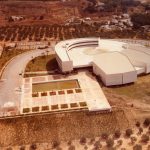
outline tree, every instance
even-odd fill
[[[131,144],[134,144],[137,140],[137,138],[133,136],[129,139],[131,140]]]
[[[95,140],[95,138],[91,138],[89,144],[93,144],[93,143]]]
[[[123,140],[118,140],[117,142],[120,147],[123,143]]]
[[[114,135],[115,137],[116,138],[120,138],[121,134],[120,130],[116,130]]]
[[[139,133],[140,135],[143,131],[143,128],[141,126],[139,129]]]
[[[145,127],[148,127],[150,124],[150,118],[146,118],[144,121],[144,123],[143,123]]]
[[[100,142],[101,141],[97,141],[94,143],[94,147],[99,148],[103,147],[102,146]]]
[[[25,146],[21,146],[20,149],[21,150],[25,150]]]
[[[143,134],[141,138],[141,140],[143,143],[147,143],[149,140],[149,136],[145,134]]]
[[[57,147],[56,150],[62,150],[62,148],[61,147]]]
[[[140,122],[138,120],[135,125],[138,127],[140,127]]]
[[[84,150],[87,150],[88,148],[88,146],[86,144],[84,147]]]
[[[30,145],[30,150],[36,150],[37,149],[37,145],[34,143]]]
[[[72,141],[68,141],[68,143],[66,144],[71,145],[72,143]]]
[[[106,139],[104,140],[108,139],[109,135],[106,133],[102,133],[101,137],[103,138],[101,139]]]
[[[133,148],[133,150],[142,150],[142,146],[138,144],[136,144]]]
[[[107,147],[113,147],[114,143],[114,140],[111,138],[110,138],[106,140]]]
[[[80,140],[80,144],[84,144],[83,145],[86,143],[86,138],[84,137],[83,136]]]
[[[75,146],[74,145],[70,145],[68,149],[69,150],[75,150]]]
[[[132,129],[127,129],[126,132],[126,136],[129,137],[130,137],[133,133]]]
[[[135,26],[139,26],[150,25],[150,14],[134,13],[136,14],[134,14],[131,16],[131,20]]]
[[[52,144],[52,148],[57,148],[60,144],[60,142],[58,141],[53,141]]]
[[[14,150],[10,147],[5,150]]]

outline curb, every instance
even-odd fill
[[[8,65],[16,56],[13,57],[5,63],[5,64],[2,68],[0,72],[0,80],[1,80],[4,70]]]
[[[0,80],[1,80],[3,73],[5,69],[12,60],[13,62],[13,59],[23,54],[22,52],[21,54],[19,54],[13,57],[5,63],[5,64],[2,68],[0,72]],[[30,51],[26,51],[29,52],[33,50],[28,50]],[[26,53],[25,51],[24,53]]]
[[[0,80],[1,80],[3,73],[8,64],[15,58],[25,53],[27,53],[32,51],[34,50],[29,50],[29,51],[19,54],[13,57],[5,63],[5,64],[0,71]]]

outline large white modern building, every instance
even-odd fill
[[[93,71],[96,75],[100,77],[103,82],[106,86],[116,85],[120,85],[134,82],[137,80],[137,76],[141,74],[145,74],[150,73],[150,50],[149,48],[142,45],[125,43],[126,42],[122,42],[115,40],[109,40],[97,38],[82,38],[78,39],[73,39],[60,42],[55,46],[56,56],[59,66],[63,73],[64,72],[71,72],[74,68],[89,67],[93,67]]]

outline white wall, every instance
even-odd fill
[[[122,74],[108,74],[110,75],[106,75],[106,86],[120,85],[124,84],[123,83]]]
[[[65,72],[69,72],[73,70],[73,62],[71,61],[63,61],[62,66],[62,71]]]
[[[131,71],[133,72],[129,72],[123,73],[123,84],[132,83],[130,82],[135,82],[137,79],[137,72],[135,71]]]

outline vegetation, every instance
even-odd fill
[[[74,145],[70,145],[68,149],[69,150],[75,150],[75,146]]]
[[[44,71],[53,71],[58,69],[58,66],[55,55],[53,54],[51,55],[45,55],[37,57],[32,60],[28,63],[26,67],[25,72],[29,72]]]
[[[7,49],[7,47],[4,47],[4,49],[0,58],[0,71],[2,68],[6,63],[7,62],[12,58],[15,56],[27,51],[28,50],[16,50],[15,48],[10,50]]]
[[[142,146],[138,144],[136,144],[133,148],[133,150],[142,150]]]
[[[114,143],[114,140],[111,138],[110,138],[106,140],[107,146],[108,147],[113,147]]]
[[[127,129],[126,132],[126,136],[129,137],[130,137],[133,133],[132,129]]]
[[[144,126],[148,127],[150,124],[150,118],[146,118],[143,124],[144,124]]]
[[[97,149],[101,148],[102,146],[100,142],[101,141],[97,141],[94,143],[94,147]]]
[[[116,1],[112,0],[101,0],[101,2],[103,2],[105,4],[102,10],[102,12],[114,12],[115,9],[115,12],[127,12],[128,7],[135,7],[141,4],[139,1],[131,0],[114,0]],[[96,7],[97,5],[97,1],[95,0],[86,0],[89,2],[87,6],[87,8],[86,6],[83,10],[86,12],[91,13],[95,13],[101,11],[101,8],[100,10],[96,8],[98,7]]]
[[[53,149],[58,148],[58,147],[60,144],[60,142],[58,141],[53,141],[52,143],[52,147]]]
[[[90,139],[85,136],[82,136],[84,134],[81,134],[81,136],[80,140],[74,140],[72,141],[68,140],[68,142],[62,142],[62,145],[61,144],[58,140],[52,140],[52,142],[50,145],[50,141],[45,143],[45,145],[49,145],[51,148],[52,149],[58,150],[62,150],[61,146],[63,146],[63,148],[70,150],[81,149],[87,150],[90,149],[94,150],[105,149],[112,150],[118,148],[116,149],[125,150],[129,149],[138,150],[143,150],[141,149],[147,150],[145,149],[149,150],[150,145],[148,145],[149,143],[149,133],[145,132],[148,130],[149,132],[149,128],[144,128],[144,133],[142,136],[138,134],[133,134],[131,137],[131,133],[133,133],[133,130],[131,129],[127,129],[125,132],[126,135],[127,133],[127,131],[130,136],[130,138],[122,137],[119,140],[113,137],[113,134],[109,134],[111,135],[105,140],[98,139],[98,137],[92,138]],[[43,148],[41,144],[41,142],[39,147],[34,143],[35,144],[31,144],[29,149],[31,150]],[[68,118],[70,122],[71,121],[69,116],[67,115],[69,114],[63,114],[67,116],[67,120]],[[115,134],[116,133],[120,135],[120,130],[116,130]],[[61,120],[58,121],[60,127],[62,127],[60,123],[63,121]],[[79,112],[79,116],[78,117],[74,116],[77,118],[81,117],[81,112]],[[68,135],[70,136],[70,135],[74,137],[74,133],[73,135],[71,135],[71,131]],[[26,147],[24,146],[18,147],[21,149],[21,147],[23,148],[22,150]],[[103,132],[103,135],[106,135],[106,132]],[[40,126],[36,126],[37,130],[39,127]],[[29,122],[31,126],[33,125],[31,124],[33,123]],[[44,123],[44,125],[50,125],[45,123]],[[47,116],[44,118],[49,119]],[[138,121],[138,124],[142,123]],[[32,119],[33,121],[33,117],[32,115]],[[53,139],[53,137],[49,138],[51,139],[51,138]],[[139,126],[138,128],[135,129],[139,129]],[[56,117],[55,115],[54,119]],[[83,125],[85,123],[84,121]],[[53,125],[56,126],[56,124]],[[89,143],[86,142],[89,141]],[[86,117],[86,112],[85,115]],[[96,117],[95,115],[94,118]],[[123,147],[125,146],[126,148]],[[44,119],[43,121],[45,121]],[[57,132],[57,130],[55,131]],[[39,132],[41,132],[40,130]],[[55,134],[57,135],[57,133]],[[127,144],[128,142],[128,146]],[[77,147],[76,145],[77,143]],[[9,149],[8,147],[7,149]],[[51,118],[50,119],[51,121]],[[35,124],[34,125],[35,127]],[[135,125],[136,127],[136,124]],[[42,129],[43,131],[43,128]],[[47,134],[48,136],[48,133]],[[46,137],[47,139],[47,136]]]
[[[106,133],[102,133],[101,137],[103,138],[101,139],[106,139],[104,140],[108,139],[109,135]]]
[[[116,138],[120,138],[121,134],[120,130],[116,130],[114,136]]]
[[[111,38],[132,38],[136,36],[136,38],[149,39],[150,39],[149,34],[139,30],[129,30],[127,29],[122,31],[118,30],[110,31],[99,31],[99,27],[103,24],[99,23],[95,23],[94,26],[89,25],[82,23],[83,24],[64,26],[66,25],[60,25],[56,24],[50,25],[35,25],[27,26],[29,25],[24,25],[16,26],[18,25],[10,26],[4,26],[0,27],[0,41],[24,41],[24,40],[29,41],[48,41],[53,39],[60,40],[70,39],[75,38],[90,37],[94,37]]]
[[[86,144],[86,138],[84,137],[83,136],[80,140],[80,144],[84,144],[82,145]]]
[[[136,123],[137,128],[138,127],[140,127],[140,122],[138,120]]]
[[[141,138],[141,140],[143,143],[147,143],[149,140],[149,136],[145,134],[143,134]]]
[[[150,25],[150,13],[143,13],[145,14],[140,13],[136,13],[131,16],[131,20],[136,27],[139,26]]]
[[[36,150],[37,149],[37,145],[34,143],[30,145],[30,150]]]
[[[21,146],[19,150],[25,150],[26,149],[25,146]]]

